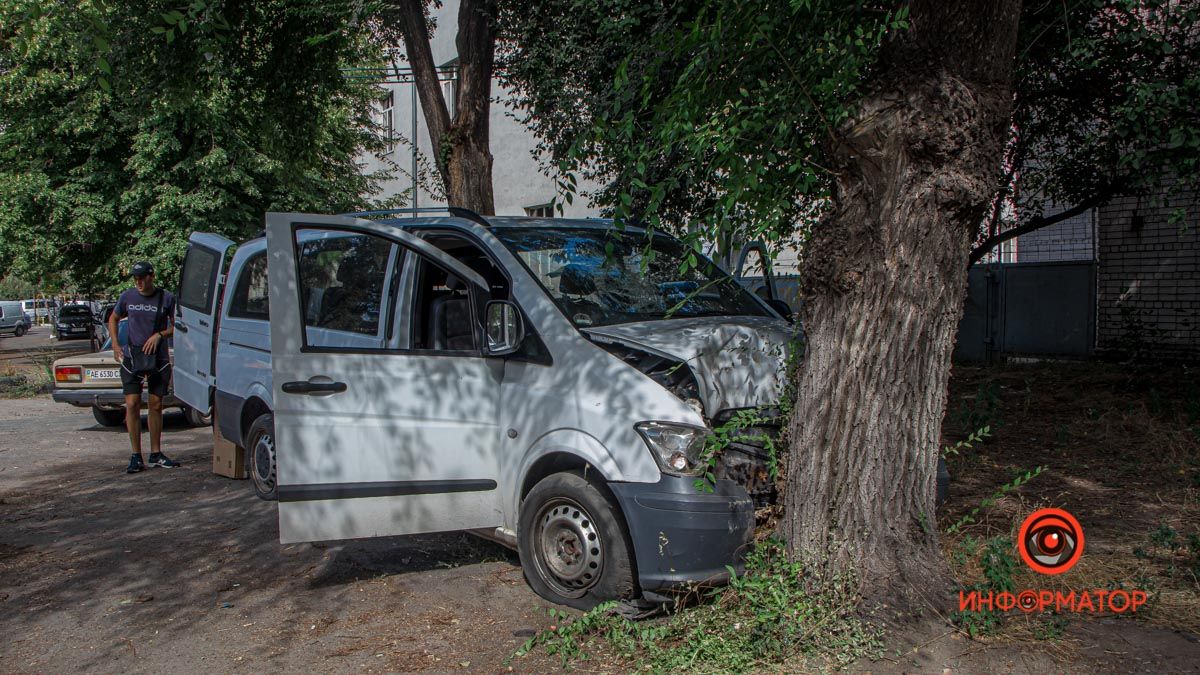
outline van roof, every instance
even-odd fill
[[[488,223],[488,229],[497,228],[507,228],[584,229],[603,230],[612,229],[614,220],[606,218],[552,218],[517,216],[482,216]],[[403,229],[438,227],[446,227],[465,230],[481,227],[478,223],[466,218],[456,216],[422,217],[397,216],[378,220],[374,222],[396,226]],[[645,232],[644,228],[626,224],[625,231],[634,234],[640,234]],[[265,240],[264,233],[244,242],[243,246],[250,243]]]
[[[567,228],[588,229],[612,229],[614,220],[606,218],[553,218],[518,216],[482,216],[491,228],[534,228],[557,229]],[[401,216],[377,221],[404,228],[437,226],[441,225],[460,226],[464,223],[475,224],[471,220],[459,217],[405,217]],[[626,224],[625,231],[642,232],[642,228]]]

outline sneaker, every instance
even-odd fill
[[[167,468],[174,468],[180,466],[179,463],[166,457],[164,453],[158,452],[160,453],[152,453],[149,458],[149,463],[151,466]]]
[[[142,456],[134,453],[131,457],[129,464],[127,468],[127,473],[131,474],[143,471],[145,467],[144,466]]]

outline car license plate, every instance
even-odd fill
[[[119,379],[120,376],[119,369],[89,369],[91,368],[85,370],[87,379]]]

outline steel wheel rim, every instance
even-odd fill
[[[254,447],[253,466],[254,481],[263,492],[270,492],[274,487],[275,448],[272,435],[264,433],[258,439]]]
[[[598,582],[604,568],[604,547],[593,517],[575,501],[562,497],[557,497],[547,502],[538,512],[534,535],[535,558],[540,576],[559,594],[565,597],[581,597]]]

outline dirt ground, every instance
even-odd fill
[[[131,476],[122,472],[129,453],[125,432],[96,426],[89,411],[38,399],[0,401],[0,671],[11,672],[324,671],[505,670],[503,662],[532,633],[549,625],[545,604],[527,588],[515,557],[497,546],[460,534],[379,539],[342,545],[279,545],[274,505],[255,498],[248,484],[211,473],[210,430],[188,428],[179,414],[167,413],[164,450],[184,463],[180,469],[154,469]],[[516,670],[546,670],[555,662],[535,654],[513,663]]]
[[[515,554],[464,534],[401,537],[326,545],[279,545],[274,505],[254,498],[250,485],[211,474],[209,429],[189,429],[177,413],[168,413],[163,447],[185,466],[124,475],[129,443],[123,431],[97,427],[88,411],[53,403],[44,397],[0,401],[0,672],[449,671],[557,671],[558,658],[541,653],[505,661],[531,634],[549,626],[548,606],[527,588]],[[1027,486],[1005,497],[946,543],[947,554],[965,580],[980,572],[965,551],[970,537],[1011,536],[1012,523],[1041,503],[1065,507],[1077,514],[1088,534],[1087,550],[1071,583],[1152,583],[1162,601],[1136,621],[1125,618],[1069,618],[1048,638],[1039,621],[1017,618],[997,634],[973,641],[935,617],[890,637],[883,659],[858,663],[852,670],[876,672],[1003,672],[1090,671],[1195,672],[1200,666],[1195,579],[1185,576],[1185,547],[1167,550],[1147,538],[1165,522],[1181,537],[1200,529],[1200,462],[1188,430],[1186,386],[1145,386],[1102,370],[1099,382],[1053,369],[957,369],[947,419],[947,442],[988,413],[998,423],[992,440],[952,459],[951,504],[939,518],[944,529],[1023,467],[1040,462],[1051,467]],[[1017,586],[1044,582],[1018,572]],[[995,379],[997,396],[979,393]],[[583,663],[575,667],[585,672],[602,665]]]

